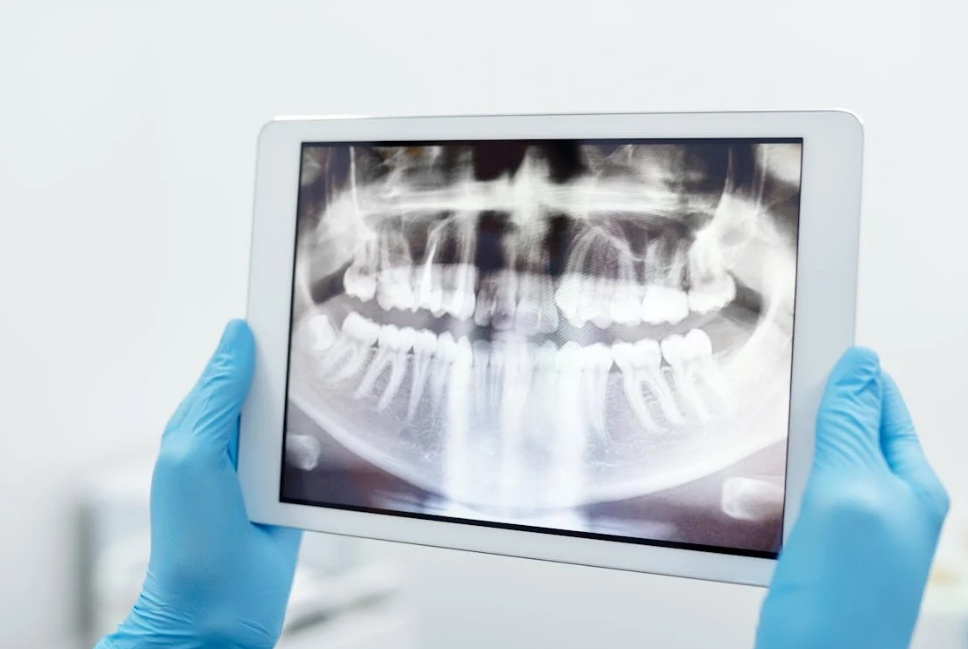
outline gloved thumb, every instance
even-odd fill
[[[879,441],[882,401],[882,379],[879,359],[873,351],[863,348],[855,347],[846,351],[830,373],[820,405],[816,423],[815,451],[814,464],[815,468],[837,467],[841,468],[884,463]]]
[[[239,417],[250,386],[254,362],[254,342],[250,329],[243,320],[233,320],[228,323],[223,332],[219,345],[202,374],[197,384],[183,423],[193,436],[213,442],[218,446],[226,448],[237,434]]]

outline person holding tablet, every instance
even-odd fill
[[[948,494],[925,458],[901,394],[872,351],[857,347],[847,350],[830,373],[816,420],[815,455],[799,516],[782,551],[761,611],[756,649],[860,648],[900,649],[910,642],[940,531],[948,509]],[[227,326],[218,347],[194,388],[178,407],[163,433],[151,490],[151,556],[141,596],[117,630],[100,641],[96,649],[212,647],[272,648],[280,635],[301,537],[299,530],[262,526],[248,521],[236,470],[239,418],[249,388],[254,362],[254,339],[245,321],[233,321]]]

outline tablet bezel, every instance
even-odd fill
[[[283,118],[268,123],[259,134],[247,319],[256,340],[256,361],[252,385],[241,419],[238,470],[247,513],[252,521],[351,536],[641,572],[764,586],[771,578],[775,559],[531,532],[280,502],[285,403],[300,162],[303,143],[414,140],[672,138],[803,138],[803,155],[791,403],[783,541],[794,521],[812,458],[814,417],[828,370],[854,339],[857,263],[864,131],[858,117],[846,111],[765,112],[415,117]]]

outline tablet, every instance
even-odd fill
[[[248,514],[253,521],[345,535],[643,572],[766,585],[797,508],[811,459],[814,416],[827,373],[853,338],[863,138],[860,122],[846,111],[788,112],[278,119],[266,125],[259,137],[248,312],[257,347],[255,374],[241,422],[239,472]]]

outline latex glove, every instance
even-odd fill
[[[948,510],[948,495],[924,456],[906,406],[894,381],[881,368],[876,354],[856,347],[842,357],[829,377],[817,417],[815,457],[799,515],[781,555],[762,608],[756,646],[760,649],[902,649],[910,642],[941,529]]]
[[[240,410],[248,392],[254,360],[254,345],[251,333],[244,321],[232,321],[226,328],[220,343],[198,383],[179,406],[164,431],[151,486],[151,551],[147,576],[137,603],[115,633],[103,639],[98,647],[122,649],[221,647],[267,649],[277,643],[292,583],[301,534],[296,530],[255,525],[247,519],[236,470]]]

